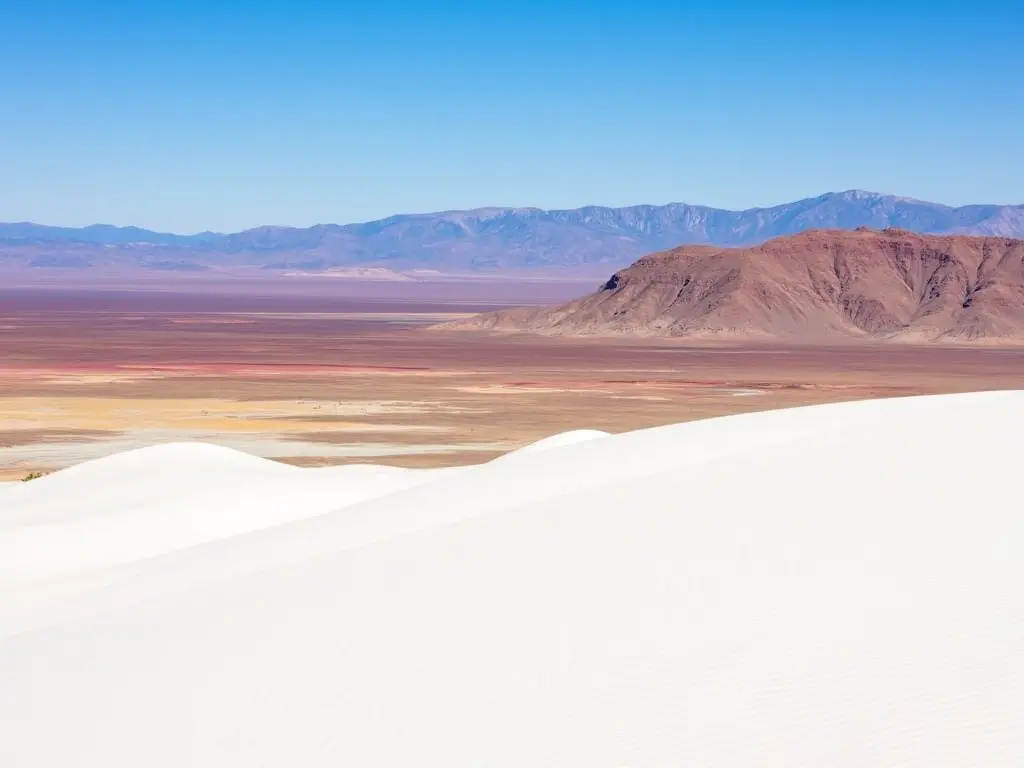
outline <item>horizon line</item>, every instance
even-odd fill
[[[840,191],[831,191],[771,205],[742,208],[720,208],[703,204],[674,201],[662,204],[642,203],[619,206],[596,204],[587,204],[570,208],[544,208],[536,206],[511,206],[487,205],[470,208],[455,208],[416,212],[400,212],[378,218],[343,223],[335,222],[320,222],[307,226],[267,224],[260,224],[233,231],[204,230],[196,232],[186,233],[152,229],[131,224],[122,225],[97,222],[81,226],[42,223],[30,220],[14,221],[0,221],[0,226],[31,226],[80,231],[101,228],[120,230],[137,229],[150,234],[189,238],[204,236],[224,237],[262,229],[285,230],[307,230],[322,227],[350,227],[383,222],[392,219],[489,212],[520,212],[533,211],[545,213],[566,213],[582,211],[588,209],[623,210],[642,208],[666,208],[674,206],[681,206],[732,213],[745,213],[768,210],[798,203],[830,197],[857,194],[906,202],[938,206],[954,210],[972,207],[1004,207],[1009,208],[1024,207],[1024,203],[970,203],[958,206],[901,195],[852,188]]]

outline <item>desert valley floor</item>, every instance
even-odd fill
[[[732,413],[863,398],[1024,387],[1024,353],[1019,349],[850,345],[839,347],[719,346],[644,341],[575,340],[445,333],[425,329],[434,322],[515,304],[560,300],[591,288],[577,285],[451,283],[432,286],[317,287],[315,291],[278,290],[263,283],[243,288],[89,290],[58,286],[3,289],[0,301],[0,480],[12,480],[134,447],[172,440],[203,440],[303,466],[367,462],[422,467],[476,463],[551,434],[581,427],[615,432]]]

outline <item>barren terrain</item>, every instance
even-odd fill
[[[819,230],[776,239],[755,248],[688,246],[646,256],[615,274],[597,291],[560,306],[495,312],[444,324],[452,329],[540,332],[555,335],[614,335],[676,337],[800,343],[843,342],[852,338],[909,343],[935,342],[1008,345],[1024,343],[1024,240],[995,237],[932,236],[891,229],[879,232],[863,229],[857,231]]]
[[[172,440],[205,440],[301,465],[368,462],[413,466],[439,466],[478,462],[555,432],[586,427],[616,432],[722,414],[869,397],[1024,387],[1024,356],[1019,349],[906,346],[681,345],[678,341],[571,339],[434,333],[422,329],[431,323],[523,302],[535,290],[550,298],[567,287],[459,285],[433,289],[394,284],[363,299],[339,288],[319,289],[311,296],[265,290],[221,294],[215,291],[74,290],[69,287],[0,290],[0,480],[10,480],[132,447]]]

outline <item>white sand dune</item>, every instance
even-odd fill
[[[498,461],[505,461],[510,457],[572,445],[595,439],[609,436],[609,433],[598,430],[585,430],[573,430],[553,435],[509,452],[495,459],[491,463]]]
[[[318,515],[460,470],[411,470],[394,467],[359,465],[317,469],[301,469],[208,444],[172,443],[130,451],[88,462],[0,493],[0,588],[9,583],[22,583],[92,568],[127,563],[207,542]]]
[[[480,466],[448,472],[380,468],[294,469],[211,446],[181,443],[122,454],[0,490],[0,766],[544,766],[1003,767],[1024,765],[1024,558],[1024,527],[1017,478],[1024,449],[1024,392],[999,392],[841,404],[744,415],[623,434],[567,433]]]

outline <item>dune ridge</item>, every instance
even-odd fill
[[[198,443],[161,446],[84,464],[35,481],[0,488],[0,563],[18,554],[9,537],[33,536],[35,554],[3,572],[0,591],[0,764],[17,766],[360,765],[522,766],[817,765],[1013,766],[1021,760],[1018,715],[1024,705],[1024,603],[1020,598],[1024,529],[1014,481],[1023,439],[1024,391],[860,401],[733,416],[614,435],[585,431],[556,436],[486,464],[450,471],[375,468],[297,469]],[[165,533],[155,552],[146,522]],[[87,556],[74,557],[72,529]]]

